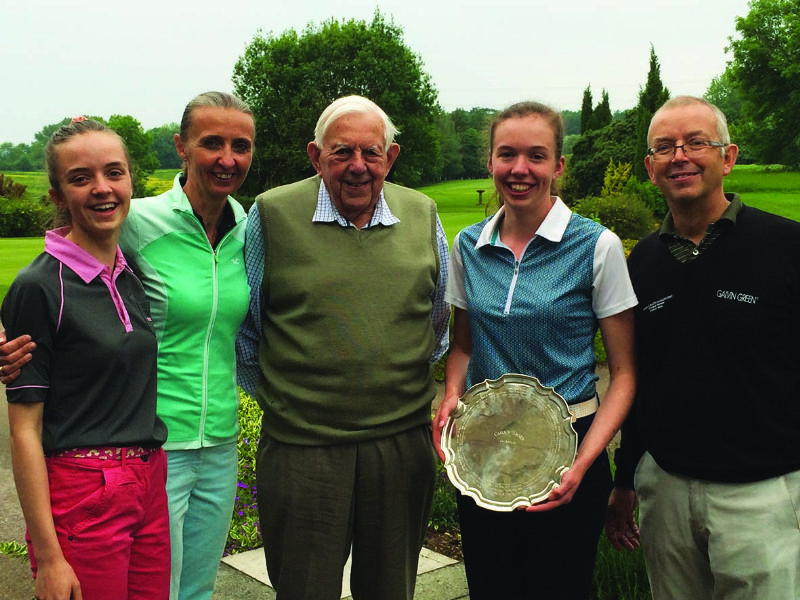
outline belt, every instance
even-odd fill
[[[572,415],[572,421],[594,414],[599,409],[599,398],[596,393],[593,397],[588,400],[574,404],[568,405],[568,408]]]
[[[156,449],[151,449],[135,446],[133,447],[100,447],[78,448],[70,449],[57,452],[52,456],[67,458],[91,458],[103,460],[119,460],[142,457],[151,453]]]

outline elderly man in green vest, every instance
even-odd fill
[[[321,114],[307,152],[318,176],[261,193],[249,214],[246,238],[247,273],[252,292],[250,310],[237,341],[240,385],[257,399],[264,412],[257,464],[258,501],[269,576],[281,600],[331,600],[340,598],[343,569],[352,546],[351,588],[354,598],[412,599],[417,565],[429,515],[435,477],[435,456],[431,436],[431,403],[435,395],[431,366],[446,349],[449,309],[444,300],[448,258],[447,241],[432,200],[420,193],[384,181],[401,148],[393,141],[397,130],[382,109],[364,97],[352,96],[337,99]]]

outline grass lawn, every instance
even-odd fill
[[[4,172],[5,176],[11,178],[14,183],[27,186],[24,198],[31,200],[37,200],[43,196],[48,195],[49,183],[45,172],[41,171],[37,172],[10,172]]]
[[[35,200],[48,193],[49,183],[45,172],[39,171],[37,172],[5,172],[4,174],[12,179],[16,183],[28,186],[24,197],[31,200]],[[148,184],[154,189],[157,195],[171,189],[175,174],[179,172],[179,169],[158,169],[148,179]]]
[[[148,184],[154,191],[154,195],[158,195],[167,191],[172,188],[174,177],[181,170],[177,169],[158,169],[148,179]]]
[[[491,179],[480,179],[478,180],[462,180],[446,182],[420,188],[419,190],[435,200],[437,204],[438,211],[450,245],[458,232],[465,227],[481,220],[486,216],[486,206],[494,192],[494,187]],[[482,204],[478,204],[479,195],[476,190],[484,190],[482,197]]]
[[[44,247],[44,238],[7,238],[5,239],[0,239],[0,303],[7,291],[10,284],[19,270],[31,262],[34,257],[41,253]]]

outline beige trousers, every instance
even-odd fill
[[[742,484],[716,483],[673,475],[660,468],[647,452],[638,465],[635,482],[640,504],[641,539],[654,600],[784,600],[800,598],[800,471],[758,482]]]

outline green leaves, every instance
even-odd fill
[[[795,168],[800,167],[800,0],[753,0],[750,11],[746,17],[738,17],[736,27],[741,39],[731,39],[729,50],[734,54],[727,73],[733,88],[739,92],[744,101],[742,108],[742,121],[736,128],[737,140],[743,141],[754,158],[763,163],[779,163]]]
[[[300,35],[292,29],[279,35],[257,33],[234,67],[233,81],[235,94],[247,102],[253,110],[256,123],[256,155],[247,186],[251,194],[314,174],[305,148],[312,139],[317,119],[326,106],[341,96],[356,94],[370,98],[385,110],[400,131],[397,140],[402,149],[390,179],[411,186],[438,178],[443,167],[439,149],[439,136],[436,119],[439,110],[436,90],[420,59],[403,42],[402,29],[377,11],[370,23],[353,19],[346,21],[328,20],[317,26],[309,23]]]
[[[145,132],[138,120],[129,115],[111,115],[107,122],[108,126],[121,136],[125,143],[132,161],[133,191],[133,197],[141,197],[149,195],[145,182],[148,177],[160,166],[156,155],[152,148],[152,134]]]

